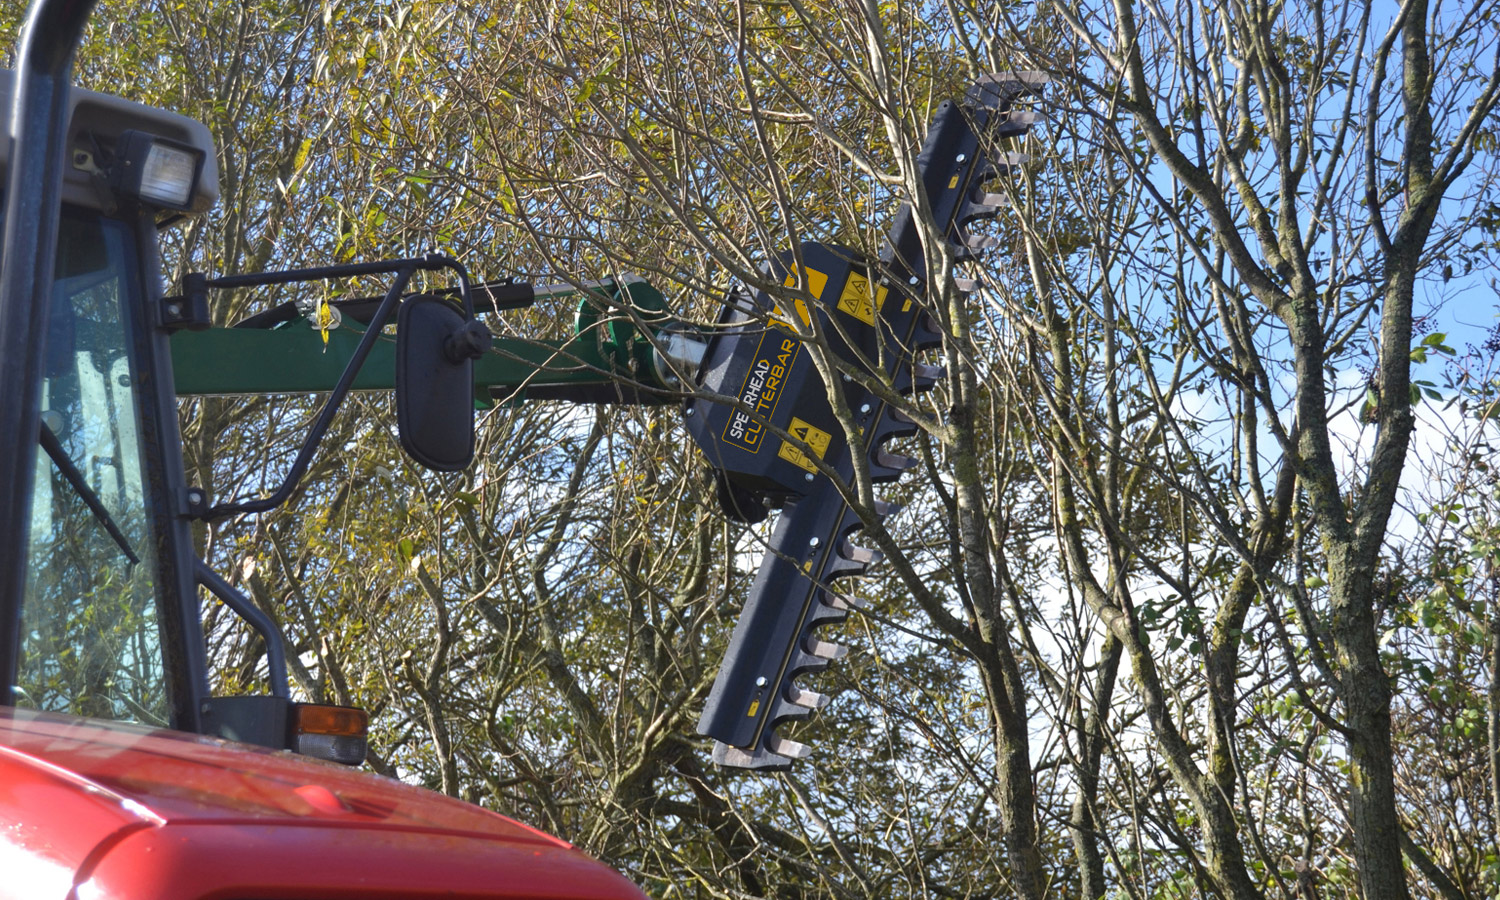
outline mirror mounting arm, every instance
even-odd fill
[[[230,276],[205,280],[205,287],[219,289],[296,283],[377,274],[395,274],[395,279],[384,297],[339,379],[319,413],[281,485],[270,495],[259,499],[220,503],[192,516],[206,520],[232,515],[259,513],[278,507],[288,499],[311,463],[312,457],[375,343],[402,297],[411,278],[418,271],[453,270],[458,278],[460,299],[468,322],[474,323],[468,273],[460,261],[438,254],[430,254],[425,257]]]

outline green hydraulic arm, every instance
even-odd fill
[[[572,336],[551,340],[494,337],[488,352],[474,362],[474,381],[480,405],[531,399],[545,399],[658,405],[674,402],[675,380],[652,341],[669,321],[661,293],[645,281],[627,276],[581,287],[504,285],[496,291],[527,287],[528,300],[510,306],[526,306],[539,297],[578,296]],[[290,303],[232,327],[177,331],[170,340],[176,389],[181,396],[318,393],[330,390],[342,374],[364,332],[354,303],[333,303],[339,325],[323,332]],[[390,390],[394,388],[395,336],[382,334],[354,379],[353,390]],[[480,302],[485,297],[485,286],[476,286]]]

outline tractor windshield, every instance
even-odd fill
[[[127,224],[76,210],[62,218],[46,346],[46,366],[29,543],[29,572],[22,618],[21,660],[15,692],[17,705],[90,717],[167,725],[168,710],[155,600],[155,546],[150,532],[131,358],[122,304],[140,301],[133,269],[134,236]]]

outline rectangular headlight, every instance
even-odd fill
[[[115,189],[121,194],[158,208],[190,210],[194,190],[203,162],[203,154],[201,150],[142,131],[128,130],[121,134],[116,144],[111,176]]]
[[[143,200],[161,205],[185,208],[190,200],[197,170],[197,161],[193,153],[159,143],[153,143],[147,154],[141,177],[140,193]]]

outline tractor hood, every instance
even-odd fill
[[[390,890],[404,896],[639,898],[641,893],[622,877],[563,842],[498,814],[396,781],[291,754],[180,733],[0,707],[0,870],[21,875],[0,885],[0,896],[60,897],[88,883],[96,896],[201,897],[352,897]]]

